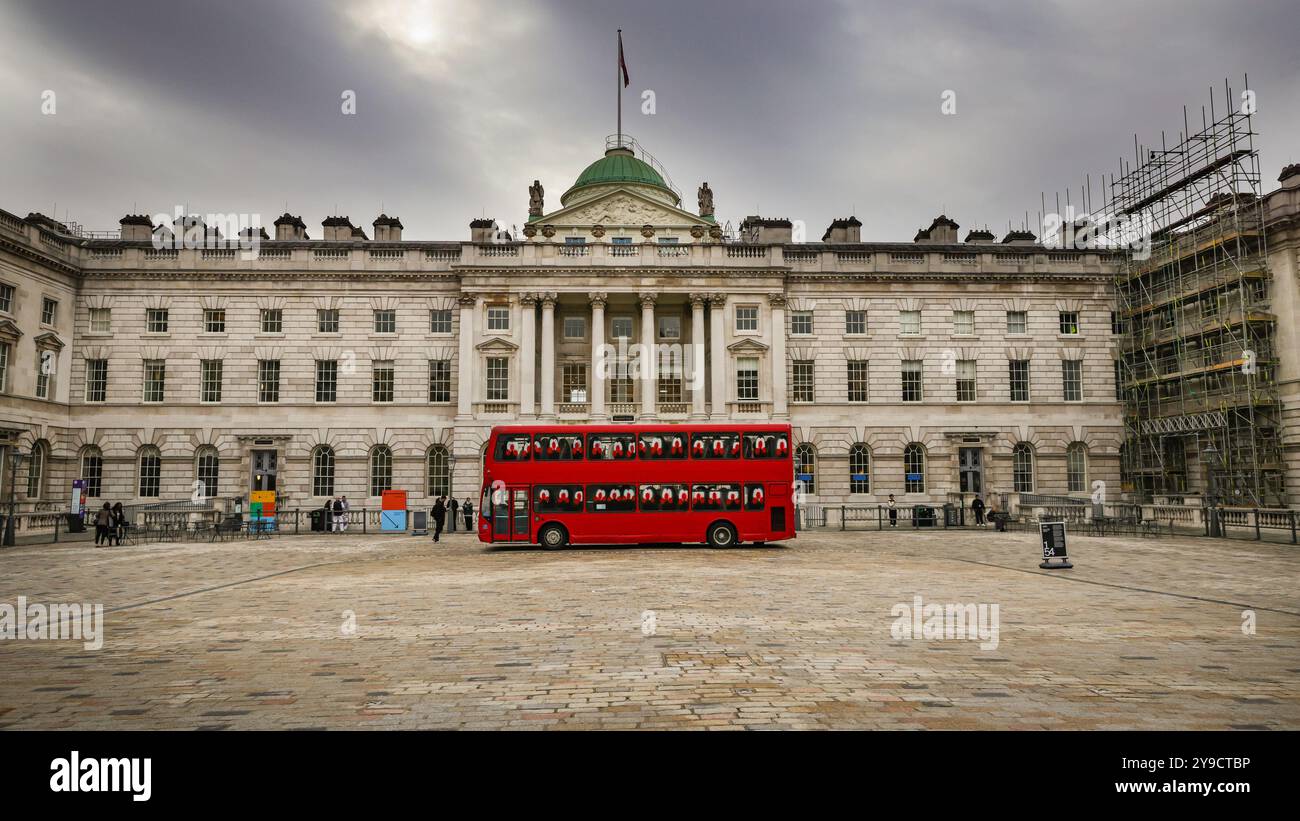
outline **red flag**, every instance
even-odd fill
[[[619,67],[622,73],[623,81],[623,87],[626,88],[630,83],[628,72],[625,60],[622,39],[620,30],[618,34],[619,54]]]

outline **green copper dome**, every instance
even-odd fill
[[[565,204],[573,193],[586,187],[612,184],[626,184],[651,186],[660,189],[670,195],[675,203],[681,201],[668,185],[659,172],[647,163],[637,158],[627,149],[615,148],[607,151],[605,156],[588,166],[579,176],[573,185],[561,197],[561,202]]]

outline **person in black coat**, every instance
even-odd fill
[[[95,545],[108,547],[111,543],[110,529],[112,520],[112,513],[110,503],[104,502],[101,509],[97,512],[94,519],[95,531]]]
[[[121,546],[125,530],[127,526],[127,522],[123,504],[120,502],[115,503],[111,510],[112,516],[110,527],[110,538],[116,542],[117,546]]]
[[[473,533],[474,529],[474,520],[473,522],[474,507],[470,499],[466,498],[462,505],[462,509],[465,521],[466,530]]]
[[[449,529],[451,532],[455,532],[457,527],[457,518],[459,503],[453,496],[448,504],[449,510]]]
[[[985,526],[985,520],[984,516],[985,510],[985,502],[977,495],[971,504],[971,509],[974,515],[975,524],[981,527]]]
[[[447,509],[445,503],[445,497],[439,496],[435,501],[431,511],[431,515],[435,524],[435,528],[433,536],[433,542],[438,542],[445,523]]]

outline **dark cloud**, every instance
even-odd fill
[[[1149,144],[1180,130],[1184,103],[1196,121],[1213,85],[1221,105],[1225,76],[1239,92],[1246,71],[1259,100],[1259,143],[1268,187],[1282,165],[1300,159],[1300,54],[1292,43],[1300,15],[1293,0],[1229,4],[1204,0],[1075,4],[1063,2],[954,3],[599,1],[488,4],[469,0],[372,0],[346,3],[62,2],[10,3],[0,41],[0,137],[7,159],[0,166],[0,207],[19,212],[54,209],[92,228],[110,228],[128,210],[159,212],[187,203],[193,210],[260,212],[267,220],[287,206],[314,226],[335,210],[368,224],[381,207],[402,217],[409,237],[466,238],[468,220],[485,214],[513,224],[524,219],[527,182],[542,178],[553,204],[614,130],[616,28],[623,27],[633,84],[624,95],[624,124],[666,165],[690,204],[699,181],[710,180],[721,216],[734,221],[753,212],[805,221],[814,240],[832,217],[857,211],[869,239],[907,239],[942,209],[966,226],[1035,220],[1040,190],[1055,191],[1114,170],[1118,156],[1131,154],[1133,132]],[[358,115],[346,118],[338,110],[345,88],[357,93]],[[40,114],[41,92],[57,92],[58,114]],[[956,91],[957,115],[940,114],[941,93]],[[642,90],[656,92],[656,114],[640,113]]]

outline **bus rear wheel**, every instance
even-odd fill
[[[734,547],[737,543],[737,538],[735,530],[728,522],[719,522],[711,525],[707,532],[707,542],[711,547],[720,548]]]
[[[544,548],[551,549],[557,549],[562,547],[567,543],[568,537],[563,527],[555,524],[551,524],[543,527],[538,535],[539,542]]]

